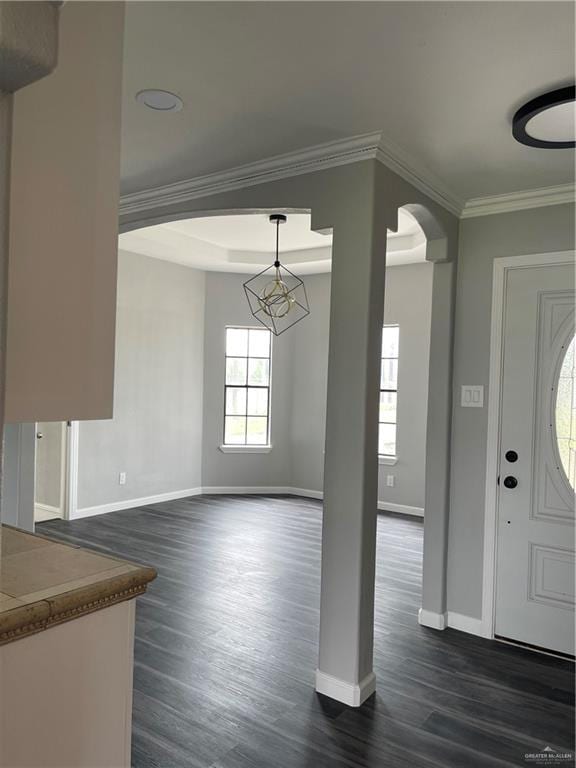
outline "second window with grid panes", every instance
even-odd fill
[[[398,375],[399,339],[399,325],[386,325],[383,329],[382,342],[380,395],[379,418],[379,433],[378,452],[380,456],[396,457],[396,452]]]
[[[253,446],[269,444],[270,420],[270,390],[271,334],[269,330],[263,329],[227,327],[226,334],[224,437],[224,445],[240,445]]]

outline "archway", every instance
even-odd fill
[[[450,260],[451,252],[448,239],[442,224],[429,208],[421,204],[408,203],[403,206],[419,223],[426,237],[426,260],[433,265],[428,376],[428,400],[426,434],[425,487],[422,603],[419,612],[419,623],[438,629],[444,629],[448,625],[447,606],[447,571],[449,520],[450,456],[452,401],[452,351],[456,264]]]

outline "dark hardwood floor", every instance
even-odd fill
[[[160,573],[146,595],[138,599],[135,654],[133,768],[337,768],[341,766],[407,768],[509,766],[539,765],[524,758],[548,745],[564,752],[573,746],[573,669],[571,663],[452,631],[436,632],[417,625],[422,569],[422,522],[389,514],[379,514],[375,636],[376,693],[361,709],[353,709],[314,694],[313,683],[317,657],[321,511],[321,502],[291,497],[203,496],[70,522],[54,521],[39,525],[38,530],[55,538],[154,565]]]

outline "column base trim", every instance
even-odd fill
[[[448,625],[448,618],[447,613],[437,613],[421,608],[418,610],[418,623],[423,626],[439,630],[444,630]]]
[[[319,693],[352,707],[358,707],[362,705],[366,699],[374,693],[376,689],[376,678],[374,673],[372,672],[367,675],[357,684],[353,684],[320,671],[316,669],[316,675],[315,690]]]
[[[490,639],[494,636],[488,632],[487,632],[482,621],[473,617],[449,611],[448,614],[448,625],[449,627],[463,632]]]
[[[423,626],[439,630],[442,630],[448,627],[460,631],[486,638],[493,639],[493,635],[488,631],[483,622],[479,619],[450,611],[440,614],[421,608],[418,610],[418,623]]]

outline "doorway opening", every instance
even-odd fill
[[[66,457],[66,422],[36,422],[36,448],[34,498],[34,522],[38,523],[59,518],[64,518],[65,510],[65,479]]]
[[[34,499],[34,524],[56,519],[73,519],[77,503],[77,450],[78,422],[64,421],[37,422],[35,426]]]

